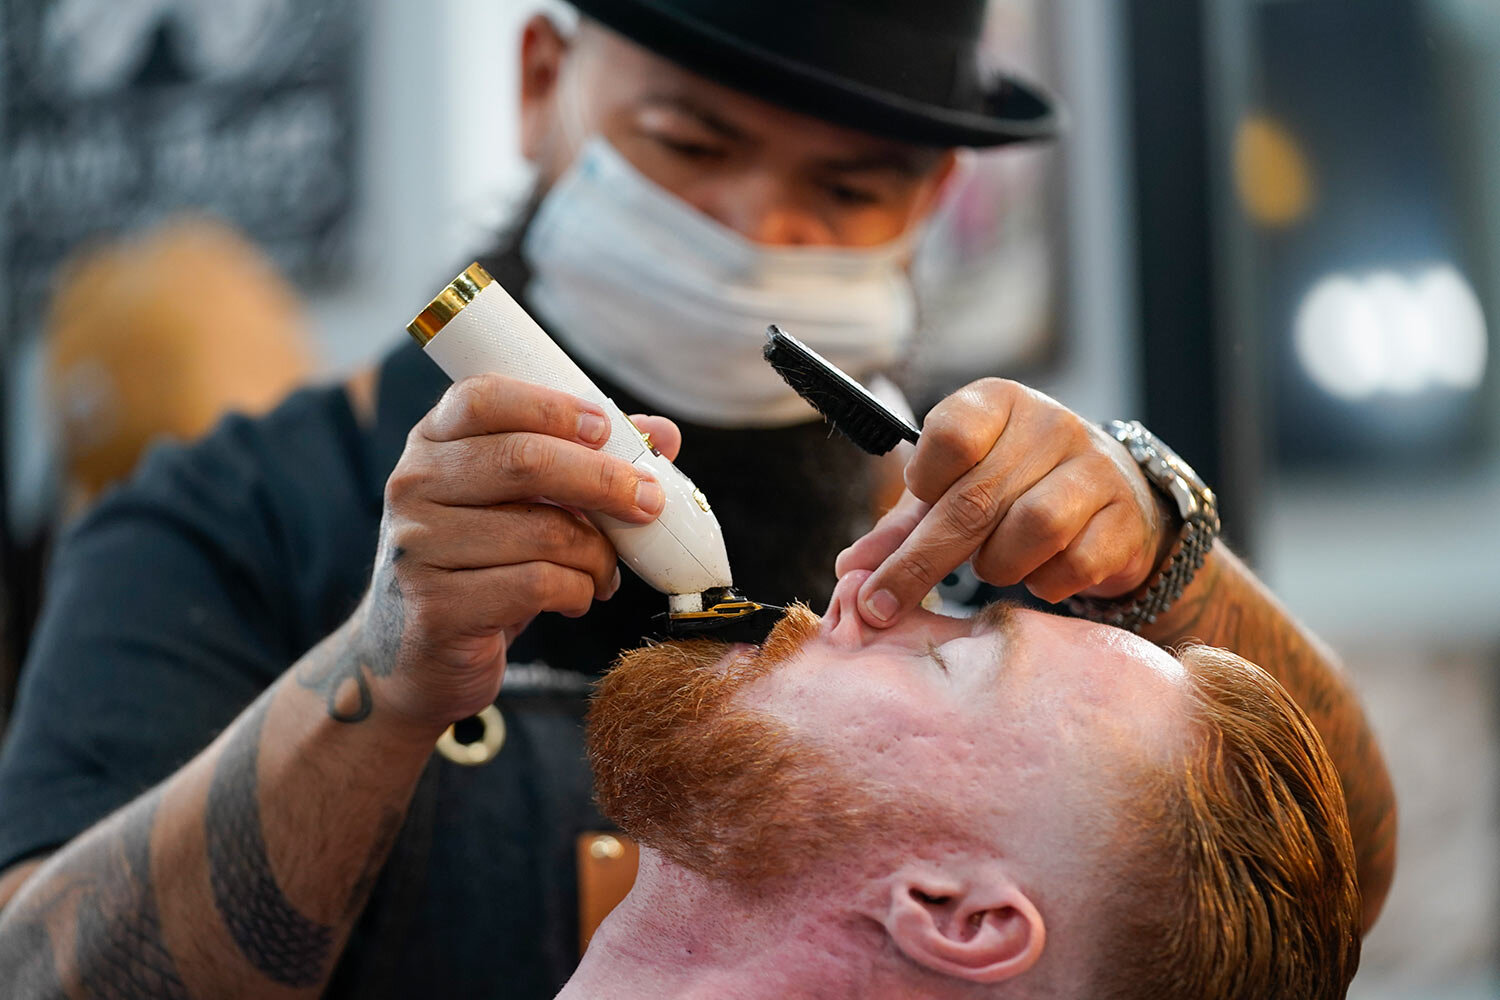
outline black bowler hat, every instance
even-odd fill
[[[980,147],[1052,137],[1058,130],[1058,116],[1051,99],[1035,87],[1008,77],[984,77],[978,56],[987,0],[570,0],[580,12],[687,69],[757,97],[840,124],[885,137],[923,145]]]

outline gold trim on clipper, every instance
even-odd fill
[[[763,604],[746,598],[732,588],[716,588],[699,595],[677,595],[669,597],[669,611],[667,617],[670,631],[679,635],[710,632],[731,622],[748,618],[762,612],[785,612],[785,607]]]
[[[670,614],[670,620],[681,623],[692,622],[725,621],[740,618],[766,610],[778,610],[746,599],[721,601],[699,612],[678,612]]]
[[[456,316],[473,301],[487,287],[495,281],[492,277],[480,264],[476,263],[468,268],[439,295],[408,325],[407,330],[420,346],[424,347]]]

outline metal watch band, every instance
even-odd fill
[[[1159,619],[1180,597],[1203,564],[1221,530],[1216,497],[1196,473],[1182,459],[1137,421],[1113,421],[1105,427],[1106,432],[1126,446],[1152,486],[1175,504],[1183,523],[1178,539],[1152,576],[1135,593],[1115,600],[1073,598],[1064,603],[1074,615],[1136,632]]]

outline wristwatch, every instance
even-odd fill
[[[1176,505],[1182,524],[1178,539],[1151,577],[1135,593],[1110,600],[1075,597],[1066,601],[1066,607],[1077,616],[1137,632],[1153,622],[1176,602],[1205,560],[1221,530],[1218,506],[1214,493],[1185,461],[1138,421],[1113,421],[1105,426],[1105,431],[1124,444],[1152,486]]]

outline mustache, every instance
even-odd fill
[[[853,831],[841,818],[858,810],[816,753],[794,738],[772,718],[735,706],[734,694],[792,658],[820,631],[820,619],[805,606],[793,605],[758,650],[740,650],[725,643],[702,639],[655,644],[625,653],[599,683],[587,717],[587,745],[600,810],[628,834],[690,870],[747,884],[789,871]],[[825,822],[808,822],[822,813]]]
[[[805,604],[791,604],[760,647],[734,655],[734,645],[710,639],[679,640],[652,644],[624,653],[596,686],[587,717],[589,753],[596,775],[621,773],[624,769],[647,763],[640,758],[681,732],[725,716],[736,693],[795,656],[819,633],[820,619]]]
[[[798,602],[789,606],[784,616],[778,621],[759,648],[750,658],[758,676],[794,658],[808,642],[815,638],[821,631],[821,619],[805,604]]]

